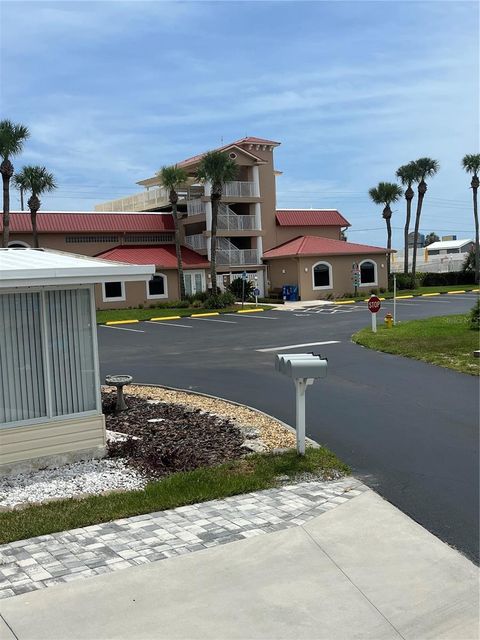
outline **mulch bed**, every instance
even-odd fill
[[[108,447],[109,456],[126,458],[155,476],[163,476],[173,472],[193,470],[199,467],[217,465],[245,455],[245,450],[241,448],[244,438],[239,429],[226,419],[206,413],[198,409],[189,410],[186,406],[164,403],[152,404],[142,397],[125,395],[128,410],[117,415],[114,414],[116,393],[103,392],[102,397],[103,411],[106,418],[106,429],[133,436],[122,442],[109,442]],[[161,419],[161,422],[147,422],[151,419]]]

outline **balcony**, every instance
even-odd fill
[[[168,191],[162,188],[156,188],[154,189],[146,190],[140,193],[134,195],[103,203],[95,206],[95,211],[100,212],[118,212],[143,211],[161,206],[169,205],[169,195]]]
[[[254,265],[260,264],[260,260],[259,251],[255,249],[248,249],[244,250],[238,249],[217,249],[217,264],[224,266]]]
[[[223,192],[226,197],[258,197],[259,195],[256,183],[250,182],[233,181],[225,183]]]
[[[187,215],[189,216],[201,214],[206,214],[206,203],[199,198],[193,198],[195,199],[190,199],[186,201],[187,207]]]
[[[202,234],[195,234],[193,235],[189,235],[185,237],[184,241],[187,246],[196,251],[207,251],[207,241],[206,237]]]

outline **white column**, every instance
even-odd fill
[[[209,201],[205,203],[206,218],[206,227],[207,231],[211,230],[212,224],[212,206],[211,201]]]
[[[255,196],[260,196],[260,190],[259,173],[259,169],[258,165],[254,165],[252,168],[253,178],[255,192]]]
[[[205,182],[204,185],[204,192],[205,196],[210,196],[211,194],[211,183],[209,182]]]
[[[263,239],[261,236],[257,236],[257,243],[258,259],[259,263],[261,262],[263,254]]]
[[[255,229],[262,229],[261,207],[261,203],[255,203],[254,205],[255,225]]]

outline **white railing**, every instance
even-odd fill
[[[256,219],[254,215],[223,215],[219,214],[217,224],[217,228],[220,230],[251,230],[256,229]]]
[[[163,188],[154,188],[134,195],[103,203],[95,206],[95,211],[102,212],[116,212],[141,211],[158,206],[162,206],[169,203],[169,192]]]
[[[232,181],[224,184],[223,194],[227,197],[255,197],[259,196],[257,189],[256,183],[250,182]]]
[[[199,198],[192,199],[187,200],[187,214],[188,216],[200,214],[206,214],[206,203]]]
[[[255,265],[260,263],[259,252],[254,249],[249,249],[245,250],[237,249],[233,250],[217,249],[217,264],[222,265],[236,266],[239,265]]]
[[[207,247],[207,241],[206,237],[201,234],[195,234],[193,235],[185,236],[185,244],[194,250],[198,251],[201,250],[205,250]]]

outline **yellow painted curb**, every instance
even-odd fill
[[[459,290],[457,291],[448,291],[447,294],[462,294],[467,292],[464,290]]]
[[[238,310],[237,313],[247,313],[260,312],[265,310],[262,308],[258,308],[256,309],[250,309]]]
[[[338,305],[347,304],[351,304],[355,303],[355,300],[348,300],[344,301],[335,301],[334,304]]]
[[[217,312],[208,312],[206,313],[198,313],[192,314],[189,316],[194,318],[197,317],[218,316],[220,314]]]
[[[442,294],[438,292],[437,292],[436,293],[432,293],[420,294],[420,297],[427,297],[438,296]]]
[[[181,319],[181,316],[166,316],[162,317],[157,317],[149,319],[152,321],[159,321],[172,320],[176,320]]]
[[[397,296],[397,299],[407,299],[415,297],[412,295],[405,295],[403,296]]]
[[[137,323],[140,321],[137,319],[132,319],[128,320],[110,321],[108,321],[104,324],[108,325],[127,324],[133,323]]]
[[[384,297],[379,297],[380,302],[381,301],[385,301],[387,299]],[[367,299],[365,299],[364,302],[367,303],[370,301]]]
[[[470,290],[470,292],[480,292],[480,289],[472,289],[474,290]]]

